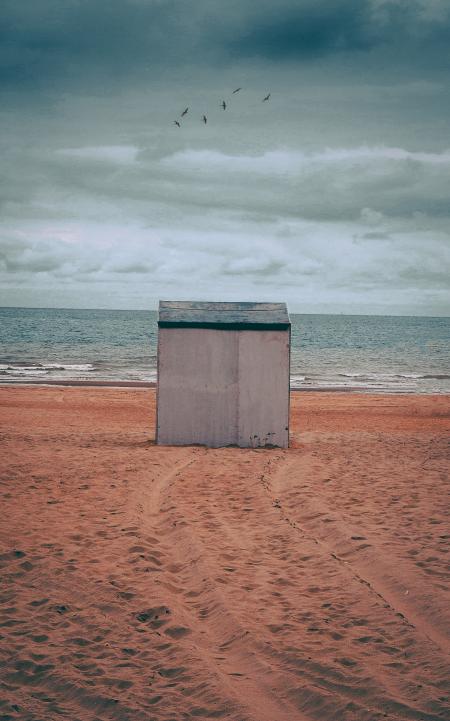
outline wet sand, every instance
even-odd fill
[[[255,450],[158,447],[154,445],[154,390],[139,388],[1,387],[0,392],[1,466],[0,567],[0,720],[167,721],[220,718],[236,721],[305,721],[446,720],[450,719],[449,554],[448,492],[450,397],[314,393],[292,393],[292,448]]]

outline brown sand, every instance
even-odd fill
[[[0,389],[2,451],[0,541],[0,720],[138,721],[223,718],[238,721],[372,721],[380,719],[450,719],[449,685],[448,500],[445,495],[448,467],[449,396],[380,396],[322,393],[292,394],[293,447],[286,451],[155,447],[154,442],[154,391],[146,389],[9,387]]]

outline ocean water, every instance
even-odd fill
[[[291,387],[298,389],[354,389],[373,392],[450,393],[450,318],[320,315],[292,315]],[[152,311],[48,309],[0,308],[0,383],[55,380],[124,381],[156,381],[157,313]]]

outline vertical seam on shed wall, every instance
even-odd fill
[[[161,330],[162,329],[158,328],[157,347],[157,367],[156,390],[156,413],[155,436],[155,444],[158,445],[159,419],[159,396],[160,374],[160,348]]]
[[[237,342],[236,346],[237,350],[237,392],[236,415],[236,444],[240,445],[241,438],[240,425],[240,347],[241,331],[236,331],[237,338]]]
[[[289,449],[290,441],[290,414],[291,396],[290,398],[291,391],[290,387],[291,369],[291,326],[289,326],[288,335],[288,387],[287,391],[288,393],[288,402],[287,407],[288,405],[287,422],[287,446]]]

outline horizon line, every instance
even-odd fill
[[[296,315],[328,316],[361,317],[398,317],[421,318],[450,318],[450,314],[444,315],[429,315],[425,313],[421,314],[407,313],[359,313],[337,312],[314,312],[310,311],[306,312],[290,311],[288,306],[289,314]],[[158,312],[158,308],[87,308],[61,306],[17,306],[0,306],[0,310],[12,309],[13,310],[64,310],[87,311],[124,312]]]

